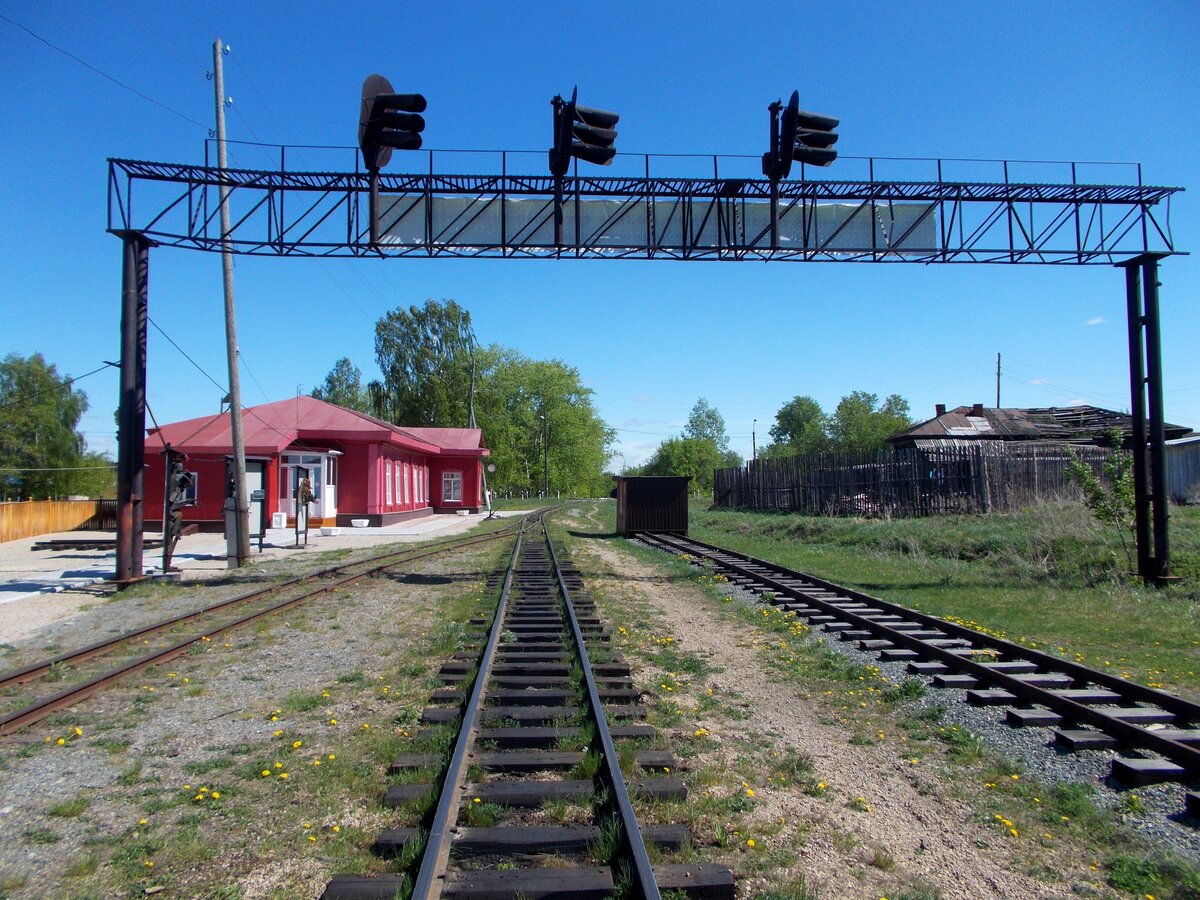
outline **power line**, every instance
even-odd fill
[[[207,131],[208,127],[183,113],[157,100],[126,84],[61,47],[54,44],[22,24],[0,13],[0,18],[12,25],[24,31],[38,41],[70,58],[86,68],[141,98],[182,119]]]
[[[168,340],[174,348],[223,393],[222,396],[228,393],[228,389],[218,382],[180,347],[152,318],[148,316],[148,320],[160,334]]]
[[[118,363],[106,362],[102,366],[83,375],[73,378],[68,378],[61,383],[33,394],[25,395],[1,404],[0,409],[5,409],[36,398],[45,394],[60,390],[65,387],[69,387],[75,382],[104,370],[109,367],[120,367]]]
[[[36,468],[32,467],[26,468],[0,466],[0,471],[11,472],[52,472],[105,470],[116,469],[117,463],[107,464],[108,465],[92,466],[66,467],[46,467]]]

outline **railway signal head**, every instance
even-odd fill
[[[420,113],[426,109],[426,100],[422,94],[399,94],[394,92],[388,80],[381,75],[373,74],[364,81],[362,89],[359,130],[359,142],[366,168],[373,172],[385,166],[390,159],[393,149],[420,149],[422,142],[421,134],[426,124]]]
[[[769,107],[772,116],[771,125],[771,150],[763,156],[763,174],[773,181],[789,177],[792,160],[819,166],[828,166],[837,158],[837,151],[832,148],[839,138],[834,130],[839,124],[839,119],[799,110],[799,92],[793,91],[786,108],[778,101]]]
[[[550,173],[557,177],[565,175],[569,168],[571,157],[602,165],[609,165],[616,154],[614,143],[618,133],[612,128],[619,120],[619,114],[612,112],[578,105],[576,101],[578,90],[574,88],[570,101],[565,101],[558,95],[551,102],[554,109],[554,144],[549,153]]]

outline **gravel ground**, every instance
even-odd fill
[[[1052,728],[1013,728],[1005,721],[1004,706],[977,707],[967,703],[965,690],[936,688],[931,677],[910,675],[904,662],[881,662],[875,653],[860,651],[850,641],[841,641],[818,626],[812,632],[812,640],[825,639],[825,645],[856,664],[877,666],[883,676],[898,684],[908,678],[917,678],[926,683],[928,693],[903,707],[904,712],[938,707],[944,709],[943,723],[957,725],[980,737],[988,749],[1016,762],[1022,771],[1035,773],[1038,779],[1047,783],[1078,783],[1092,785],[1097,791],[1097,803],[1108,808],[1118,808],[1129,789],[1111,778],[1111,762],[1118,754],[1108,750],[1091,750],[1074,753],[1062,752],[1054,742]],[[1164,783],[1135,789],[1142,808],[1136,813],[1122,813],[1125,824],[1157,848],[1170,850],[1188,859],[1200,860],[1200,832],[1185,814],[1185,786],[1179,783]],[[746,602],[760,602],[753,593],[731,586],[730,592]]]
[[[827,633],[819,625],[813,627],[811,637],[857,665],[877,666],[883,676],[896,684],[914,677],[928,686],[925,695],[906,704],[901,711],[913,712],[924,709],[943,708],[942,723],[957,725],[980,737],[987,749],[1016,762],[1020,770],[1033,773],[1043,782],[1088,784],[1095,788],[1097,804],[1117,810],[1130,789],[1111,778],[1111,762],[1118,754],[1106,749],[1067,753],[1057,748],[1050,728],[1013,728],[1005,721],[1004,706],[978,707],[967,703],[965,690],[936,688],[932,677],[909,674],[905,662],[882,662],[876,653],[858,650],[852,641],[840,641],[835,633]],[[1200,829],[1184,812],[1186,787],[1179,783],[1166,783],[1136,788],[1140,810],[1120,813],[1122,823],[1156,848],[1176,853],[1186,859],[1200,860]],[[762,604],[757,594],[728,583],[722,590],[744,603]]]
[[[438,623],[438,603],[482,582],[488,568],[481,563],[494,545],[465,557],[421,561],[409,571],[365,582],[209,644],[133,679],[6,741],[0,751],[0,829],[17,839],[0,842],[0,896],[17,898],[133,896],[164,888],[163,896],[228,897],[317,896],[334,871],[363,869],[359,855],[386,821],[377,801],[383,790],[384,759],[429,690],[425,679],[435,662],[422,650]],[[120,597],[31,639],[33,645],[83,643],[115,621],[121,631],[187,601],[174,598]],[[239,583],[220,585],[205,601],[246,589]],[[401,683],[401,666],[410,666],[412,677]],[[259,767],[272,775],[260,781]]]
[[[400,748],[429,691],[428,674],[441,660],[430,648],[433,634],[445,625],[445,603],[483,580],[485,550],[467,562],[425,562],[407,579],[378,579],[177,659],[171,671],[148,672],[0,747],[0,826],[12,839],[0,843],[0,897],[135,896],[161,886],[165,897],[315,897],[335,871],[375,871],[365,848],[389,819],[376,802],[384,784],[381,761]],[[809,754],[831,790],[821,797],[762,783],[750,817],[763,829],[759,851],[734,857],[742,897],[801,876],[825,899],[936,895],[918,892],[936,884],[944,898],[1114,896],[1066,844],[1043,849],[999,838],[954,780],[958,771],[932,753],[912,766],[898,728],[877,744],[856,745],[854,723],[833,721],[827,708],[781,689],[753,629],[734,623],[698,587],[667,578],[611,541],[583,541],[598,572],[596,586],[655,609],[684,650],[700,654],[722,670],[712,681],[723,715],[697,713],[671,740],[685,739],[696,728],[712,728],[714,745],[689,764],[731,768],[740,755],[770,746]],[[1107,753],[1062,756],[1046,746],[1046,731],[1009,729],[994,710],[975,709],[933,690],[909,708],[945,705],[945,721],[968,728],[1044,782],[1069,779],[1099,784],[1104,802],[1120,802],[1103,784]],[[21,644],[30,650],[91,642],[105,628],[124,630],[198,600],[196,588],[180,588],[159,599],[127,593],[31,636]],[[1140,790],[1144,810],[1126,823],[1157,844],[1197,858],[1196,834],[1160,814],[1181,808],[1176,786]],[[776,842],[796,847],[797,859],[771,871],[767,851]],[[1054,862],[1062,877],[1052,883],[1029,872],[1031,854]],[[204,602],[246,590],[243,582],[224,582],[206,590]],[[650,693],[665,673],[643,667],[635,677]],[[831,641],[830,646],[874,665],[875,659]],[[844,801],[857,794],[870,801],[865,812]],[[587,518],[571,514],[571,529],[588,531]],[[897,663],[884,673],[901,681],[903,670]]]
[[[1083,851],[1073,850],[1066,827],[1038,847],[1033,834],[1012,842],[997,838],[990,815],[979,816],[981,787],[962,765],[935,764],[933,753],[908,767],[903,743],[896,744],[896,721],[924,709],[945,708],[940,724],[960,727],[978,735],[987,749],[1013,762],[1013,772],[1042,785],[1073,781],[1095,786],[1097,805],[1121,809],[1123,795],[1107,783],[1110,753],[1060,754],[1049,742],[1049,729],[1011,729],[1003,720],[1002,709],[970,707],[963,692],[930,688],[924,696],[899,707],[885,741],[882,728],[877,746],[856,746],[855,734],[876,726],[821,710],[822,704],[794,696],[781,700],[777,681],[759,657],[770,641],[747,638],[695,600],[695,592],[677,590],[672,581],[618,553],[615,546],[596,541],[586,546],[613,575],[625,576],[617,590],[628,591],[630,581],[642,588],[646,603],[662,614],[663,633],[673,635],[679,646],[717,664],[726,672],[710,683],[740,694],[749,716],[742,729],[767,741],[803,751],[816,761],[816,770],[832,789],[865,797],[873,808],[870,819],[790,794],[759,790],[757,794],[790,821],[793,816],[820,824],[804,836],[800,870],[823,897],[880,897],[906,893],[895,881],[906,877],[937,886],[943,897],[1116,895]],[[1200,840],[1194,827],[1179,820],[1184,801],[1179,784],[1138,789],[1140,812],[1118,816],[1124,828],[1150,846],[1192,860],[1200,859]],[[886,876],[863,863],[862,847],[883,847],[896,863]],[[879,665],[877,658],[832,638],[825,644],[858,665]],[[883,675],[897,684],[909,677],[902,663],[880,665]],[[721,592],[749,604],[758,604],[756,596],[724,583]],[[837,838],[839,831],[855,834],[860,848],[847,851]],[[639,682],[653,690],[662,672],[640,674]],[[715,731],[722,726],[699,716],[693,725]],[[1034,881],[1027,876],[1043,869],[1057,873]],[[1131,839],[1129,853],[1142,852]],[[997,792],[1001,810],[1007,800]]]

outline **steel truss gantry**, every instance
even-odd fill
[[[371,241],[370,177],[366,172],[288,171],[282,148],[279,169],[259,170],[109,159],[108,230],[124,241],[122,380],[117,580],[127,584],[142,577],[140,473],[144,449],[144,403],[148,252],[154,246],[277,257],[348,257],[592,259],[1078,265],[1114,265],[1126,268],[1137,512],[1138,574],[1152,583],[1169,578],[1157,278],[1159,260],[1178,254],[1170,228],[1170,201],[1182,188],[1145,186],[1138,166],[1136,184],[1082,183],[1072,162],[1069,183],[1009,180],[1009,163],[1003,161],[1003,181],[945,180],[938,160],[935,180],[877,180],[872,159],[867,180],[805,180],[780,181],[720,177],[702,178],[650,178],[648,156],[645,177],[566,178],[561,196],[551,176],[509,174],[504,163],[501,175],[435,174],[432,152],[428,173],[379,175],[379,240]],[[228,189],[232,213],[227,230],[220,225],[220,190]]]
[[[381,241],[369,242],[368,174],[235,169],[114,159],[109,161],[109,231],[138,231],[158,245],[218,252],[226,239],[239,254],[278,256],[398,256],[830,261],[940,263],[1115,264],[1145,253],[1174,254],[1169,201],[1180,188],[1143,185],[799,180],[578,177],[565,179],[563,242],[555,242],[555,180],[549,176],[402,174],[380,175]],[[220,233],[217,191],[228,186],[234,213],[228,235]]]

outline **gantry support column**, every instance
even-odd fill
[[[115,581],[122,586],[126,586],[143,578],[143,501],[146,388],[146,358],[148,302],[148,256],[151,243],[140,231],[116,232],[123,242],[123,271],[121,321],[121,362],[118,422],[117,534]]]
[[[1133,464],[1135,498],[1135,531],[1137,547],[1137,574],[1149,583],[1159,583],[1170,575],[1168,523],[1169,507],[1165,459],[1165,429],[1163,401],[1158,285],[1158,261],[1164,254],[1147,253],[1120,264],[1125,269],[1130,368]]]

